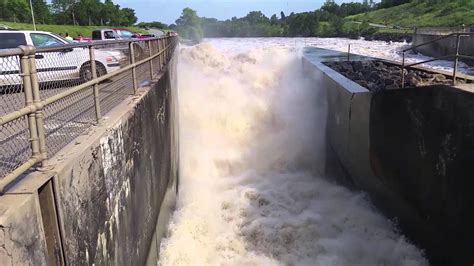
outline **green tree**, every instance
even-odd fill
[[[279,20],[276,14],[273,14],[270,19],[270,23],[273,25],[277,25],[279,22]]]
[[[242,19],[254,25],[260,24],[263,23],[268,23],[271,21],[260,11],[252,11],[250,12]]]
[[[133,9],[128,8],[124,8],[120,11],[122,14],[122,21],[120,25],[125,26],[129,26],[134,24],[137,22],[137,18]]]
[[[337,14],[339,10],[339,5],[333,0],[326,0],[322,7],[321,6],[321,10],[323,10],[333,14]]]
[[[0,5],[1,10],[0,11],[0,17],[4,20],[12,21],[17,22],[30,22],[31,20],[31,16],[29,4],[26,0],[11,0],[7,1],[3,1]]]
[[[32,0],[32,3],[36,22],[39,23],[47,24],[51,22],[51,13],[49,9],[49,7],[45,0]]]
[[[192,40],[196,42],[200,42],[203,37],[203,32],[200,18],[198,16],[196,11],[189,8],[184,8],[180,17],[176,21],[177,29],[181,36]]]
[[[146,27],[150,27],[162,29],[165,29],[171,27],[166,24],[158,21],[154,21],[150,22],[141,22],[136,25],[143,28]]]
[[[81,25],[95,25],[100,24],[100,15],[103,4],[98,0],[81,0],[72,6],[73,11],[75,14],[76,21]]]
[[[79,1],[77,0],[52,0],[51,4],[51,8],[53,12],[55,18],[55,22],[59,24],[76,24],[76,16],[74,10],[74,5]]]
[[[120,7],[115,5],[112,0],[105,0],[105,1],[100,12],[101,17],[101,21],[100,25],[112,25],[112,21],[118,16],[119,16]]]

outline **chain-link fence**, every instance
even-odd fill
[[[0,50],[0,193],[4,193],[7,186],[23,174],[37,166],[47,167],[48,159],[89,128],[100,122],[103,116],[118,104],[131,95],[136,94],[138,88],[151,82],[169,61],[177,43],[177,37],[164,37],[160,38],[124,41],[106,41],[37,48],[30,46],[22,46],[18,48]]]

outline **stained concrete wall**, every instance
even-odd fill
[[[131,97],[111,111],[101,125],[93,128],[67,146],[51,159],[52,168],[44,172],[35,172],[26,177],[0,198],[0,245],[0,265],[21,264],[43,265],[47,264],[92,265],[141,265],[155,261],[161,236],[174,204],[177,191],[178,177],[178,126],[176,70],[177,60],[175,56],[158,81],[147,88],[140,89],[138,96]]]
[[[21,194],[0,196],[0,265],[46,265],[47,261],[46,242],[43,229],[37,194]]]
[[[474,165],[468,161],[474,157],[474,129],[474,93],[446,86],[437,86],[385,91],[374,94],[326,66],[321,62],[347,60],[347,54],[338,52],[319,49],[306,49],[303,59],[304,70],[315,79],[315,85],[326,90],[328,102],[327,133],[328,153],[327,173],[332,178],[353,189],[366,191],[375,205],[390,218],[396,221],[401,230],[417,245],[426,251],[427,256],[434,265],[470,265],[474,260],[474,196],[470,191],[473,186]],[[352,60],[371,60],[371,58],[354,56]]]
[[[472,191],[474,184],[474,165],[471,160],[474,156],[474,93],[446,86],[433,86],[423,88],[398,91],[387,91],[374,95],[371,105],[370,124],[371,154],[372,168],[378,178],[403,201],[413,207],[414,211],[410,218],[418,217],[403,227],[429,252],[433,263],[440,265],[471,265],[474,261],[474,197]]]

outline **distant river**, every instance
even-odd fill
[[[278,47],[301,48],[309,46],[336,50],[344,52],[348,52],[348,45],[351,44],[351,52],[357,54],[402,62],[402,50],[410,47],[411,43],[389,43],[382,41],[375,41],[355,40],[343,38],[239,38],[221,38],[219,39],[207,39],[205,40],[217,48],[223,51],[243,51],[257,47]],[[426,67],[437,69],[452,71],[453,62],[442,60],[423,65]],[[432,58],[411,52],[406,52],[406,62],[411,63],[424,61]],[[474,76],[474,67],[469,67],[461,62],[459,66],[461,72],[469,73]]]

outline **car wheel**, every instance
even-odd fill
[[[84,63],[80,70],[80,79],[82,83],[92,80],[92,72],[90,64],[90,62]],[[96,62],[96,69],[97,77],[99,77],[106,74],[106,70],[103,64],[99,62]]]

